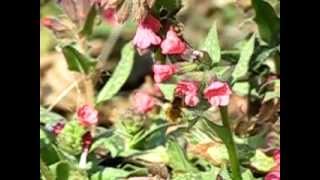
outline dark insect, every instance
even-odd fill
[[[165,113],[167,117],[167,120],[172,123],[177,123],[182,116],[181,114],[182,112],[181,108],[183,104],[183,102],[181,98],[175,98],[172,104],[172,105],[165,110]]]

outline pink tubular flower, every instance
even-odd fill
[[[280,171],[273,171],[269,173],[264,177],[264,180],[280,180]]]
[[[96,125],[98,122],[98,112],[92,107],[88,105],[85,105],[81,107],[77,110],[77,117],[80,123],[86,127],[93,126],[91,125]]]
[[[160,83],[160,82],[170,79],[173,74],[177,72],[177,67],[174,65],[164,65],[157,64],[153,65],[153,67],[154,79],[156,83]]]
[[[183,53],[187,48],[186,44],[179,38],[176,32],[172,29],[171,29],[167,32],[166,37],[161,44],[162,53],[165,54],[178,55]]]
[[[152,45],[159,45],[161,42],[161,38],[156,34],[160,29],[161,24],[160,23],[157,19],[150,15],[148,15],[138,26],[135,36],[133,40],[133,44],[140,50],[142,51],[148,48]]]
[[[132,101],[135,111],[139,113],[146,113],[150,111],[154,107],[155,103],[155,99],[146,93],[141,91],[137,91],[133,96]]]
[[[93,141],[92,136],[90,132],[88,132],[84,134],[82,138],[82,146],[83,150],[81,156],[80,155],[79,168],[81,169],[85,169],[87,164],[87,158],[90,146],[91,146],[92,142]]]
[[[230,89],[228,84],[224,82],[216,81],[214,82],[212,82],[204,91],[204,95],[205,97],[209,102],[212,106],[226,106],[229,104],[230,96],[232,93],[232,91]]]
[[[177,85],[175,92],[177,96],[182,97],[184,97],[184,101],[186,105],[192,107],[196,106],[199,102],[199,98],[197,97],[198,89],[198,83],[194,81],[180,81]]]

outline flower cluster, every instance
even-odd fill
[[[144,20],[139,23],[136,33],[133,39],[133,43],[137,50],[140,54],[149,51],[153,48],[160,50],[162,56],[178,56],[182,57],[186,54],[190,53],[191,49],[183,39],[175,30],[171,24],[164,36],[160,34],[160,29],[163,27],[158,19],[149,14]],[[173,83],[177,84],[175,91],[175,96],[183,99],[185,105],[189,107],[196,107],[200,101],[200,82],[186,79],[183,79]],[[210,83],[208,87],[204,89],[203,94],[205,99],[213,106],[227,106],[229,103],[229,99],[232,92],[226,82],[215,81]],[[169,82],[175,74],[183,72],[183,68],[181,68],[176,64],[165,64],[155,63],[153,66],[153,76],[156,86],[160,83]],[[134,94],[132,102],[135,110],[139,113],[147,113],[154,107],[155,98],[144,92],[138,92]]]

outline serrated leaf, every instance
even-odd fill
[[[217,27],[216,22],[215,22],[209,31],[209,32],[204,42],[201,46],[200,49],[206,51],[209,55],[211,59],[213,65],[214,64],[219,63],[219,62],[221,58],[221,53],[218,36]]]
[[[87,16],[85,23],[81,32],[81,34],[88,36],[92,34],[93,29],[95,20],[97,13],[97,11],[95,5],[93,5],[90,10]]]
[[[159,87],[165,98],[167,100],[171,102],[175,99],[174,98],[176,86],[175,84],[159,84]]]
[[[266,42],[271,45],[275,45],[277,43],[280,30],[280,19],[277,15],[272,6],[267,2],[263,0],[252,0],[252,4],[255,10],[256,15],[254,20],[255,20],[258,26],[259,30],[260,37]]]
[[[254,156],[250,159],[250,165],[253,167],[257,170],[261,172],[269,172],[275,165],[275,160],[271,157],[266,156],[261,150],[256,150],[256,152]]]
[[[237,81],[240,78],[246,75],[249,69],[249,66],[250,60],[254,50],[255,36],[256,35],[252,35],[251,37],[245,44],[241,50],[241,52],[239,60],[232,74],[233,82]]]
[[[90,59],[81,53],[73,47],[70,45],[66,45],[68,46],[64,46],[62,49],[63,54],[66,60],[68,65],[68,69],[72,71],[75,71],[88,74],[87,73],[91,70],[90,69],[97,63],[90,60]]]
[[[119,91],[128,78],[132,70],[134,62],[134,55],[135,53],[133,47],[131,43],[127,43],[122,50],[121,55],[121,59],[111,77],[108,82],[107,82],[99,93],[97,97],[96,103],[98,104],[110,99]]]

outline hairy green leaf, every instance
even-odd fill
[[[252,35],[250,39],[246,42],[241,50],[241,52],[239,60],[232,74],[233,82],[237,81],[240,78],[246,75],[249,69],[250,60],[254,50],[255,40],[255,35]]]
[[[200,47],[201,50],[207,51],[211,59],[213,65],[214,64],[219,63],[221,57],[221,53],[218,36],[217,27],[216,22],[215,22],[209,31],[209,32],[204,42]]]
[[[110,99],[119,91],[124,84],[128,78],[132,70],[134,62],[134,55],[135,53],[133,47],[131,43],[127,43],[122,50],[121,55],[121,59],[111,77],[108,82],[107,82],[99,93],[97,97],[96,102],[98,104]]]
[[[278,40],[278,38],[280,31],[280,19],[271,5],[267,2],[263,0],[252,0],[252,4],[255,10],[256,15],[255,16],[255,20],[258,26],[259,30],[260,37],[266,42],[272,46],[276,44]]]
[[[97,62],[92,61],[86,56],[81,53],[73,47],[70,45],[66,45],[68,46],[64,46],[62,50],[64,56],[67,62],[69,70],[88,74],[90,70],[96,63]]]

